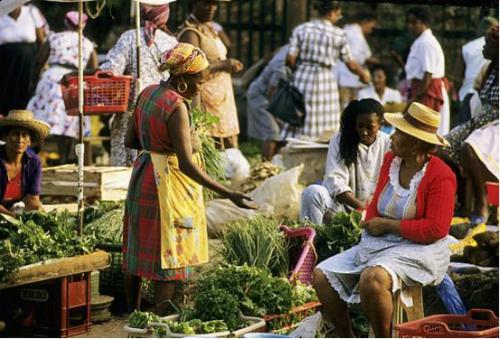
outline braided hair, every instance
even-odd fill
[[[371,114],[376,113],[381,122],[383,118],[383,107],[376,99],[366,98],[368,99],[355,100],[351,101],[342,113],[341,117],[340,126],[339,155],[338,153],[339,160],[344,160],[345,164],[349,166],[357,161],[358,147],[360,140],[356,127],[358,115],[367,114]]]

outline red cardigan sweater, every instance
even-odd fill
[[[454,174],[448,166],[441,160],[435,156],[431,156],[425,174],[420,183],[418,188],[416,200],[417,210],[415,219],[405,220],[401,220],[400,233],[402,237],[418,243],[429,244],[434,242],[444,237],[448,234],[454,210],[454,202],[456,187],[456,179]],[[385,156],[381,169],[379,178],[373,198],[367,209],[365,221],[380,216],[377,209],[378,199],[383,189],[389,180],[389,171],[391,163],[395,156],[392,152],[388,152]]]

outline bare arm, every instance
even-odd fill
[[[25,204],[25,210],[27,211],[38,210],[42,210],[42,206],[39,195],[31,195],[27,194],[24,200]]]
[[[98,67],[98,58],[97,54],[95,50],[93,50],[89,60],[86,67],[88,69],[94,70],[95,69]]]
[[[41,71],[43,68],[48,59],[50,52],[50,44],[47,40],[40,48],[36,56],[35,65],[35,73],[34,73],[37,78],[40,76]]]
[[[0,214],[5,214],[13,217],[17,216],[15,214],[6,208],[2,205],[0,203]]]
[[[424,76],[416,93],[416,100],[422,99],[426,94],[429,86],[431,82],[432,78],[432,74],[425,71]]]
[[[357,199],[353,193],[349,191],[338,195],[335,197],[340,203],[345,204],[355,209],[364,209],[366,208],[366,204],[361,201],[362,200]]]
[[[295,69],[297,60],[297,56],[290,54],[288,54],[286,58],[286,66],[293,70]]]
[[[404,70],[405,68],[405,64],[400,54],[393,50],[390,53],[393,59],[400,68]]]
[[[167,126],[179,163],[179,167],[181,171],[193,180],[198,183],[233,201],[238,206],[244,208],[253,208],[253,206],[247,204],[244,200],[249,198],[242,193],[236,192],[230,190],[211,178],[194,163],[192,157],[192,148],[190,135],[189,114],[185,104],[180,104],[169,118],[167,122]]]
[[[363,83],[367,83],[370,81],[370,77],[368,72],[363,69],[354,59],[352,59],[346,62],[345,63],[345,64],[350,71],[358,76]]]
[[[36,28],[36,35],[37,43],[39,47],[44,43],[46,36],[45,32],[43,28]]]
[[[134,115],[132,115],[129,120],[127,131],[125,137],[125,146],[129,148],[141,150],[142,148],[139,139],[136,133],[136,131]]]

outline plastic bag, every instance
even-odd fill
[[[244,180],[250,176],[250,165],[248,161],[244,156],[239,149],[233,148],[229,148],[221,152],[223,164],[225,171],[225,175],[229,180],[238,182]]]
[[[298,182],[304,166],[300,165],[273,177],[267,179],[257,188],[249,194],[255,200],[253,201],[258,207],[257,211],[242,209],[233,204],[229,199],[217,199],[208,202],[206,207],[207,225],[209,237],[214,238],[218,237],[224,230],[224,225],[232,221],[250,218],[258,214],[279,219],[297,219],[299,215],[301,197],[303,188]]]
[[[321,329],[323,320],[321,312],[318,312],[313,315],[306,318],[301,321],[296,329],[292,332],[290,334],[291,337],[300,338],[315,338],[317,332]]]

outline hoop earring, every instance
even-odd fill
[[[188,87],[187,83],[183,80],[180,80],[182,81],[178,83],[177,88],[178,92],[182,94],[186,92],[188,88]]]

